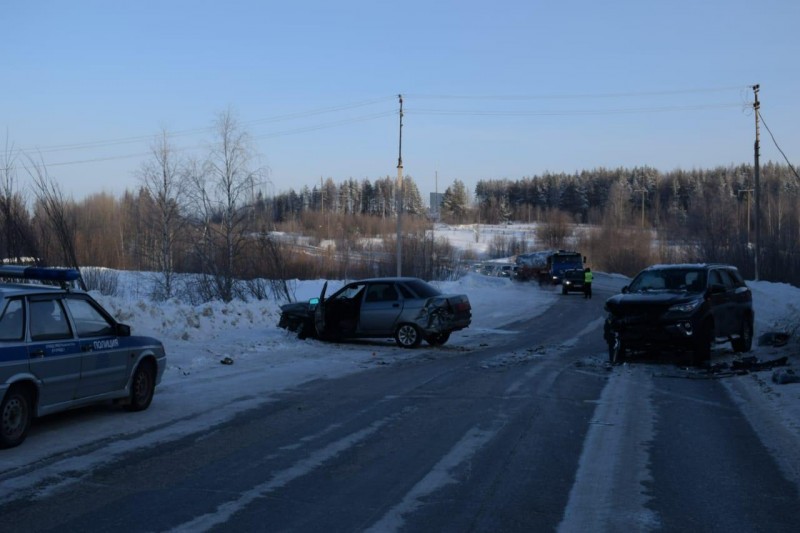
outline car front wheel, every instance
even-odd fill
[[[741,331],[739,337],[731,341],[731,344],[734,351],[738,353],[749,352],[752,346],[753,330],[752,320],[745,320],[742,325]]]
[[[25,440],[33,418],[33,408],[30,395],[23,389],[16,387],[12,387],[7,393],[0,406],[0,416],[2,416],[0,431],[0,448],[9,448],[17,446]]]
[[[418,346],[422,340],[419,328],[413,324],[402,324],[397,329],[395,333],[395,340],[400,347],[407,348],[414,348]]]
[[[127,408],[130,411],[141,411],[148,408],[153,398],[155,386],[155,375],[152,364],[144,360],[137,368],[134,374],[131,385],[130,398]]]

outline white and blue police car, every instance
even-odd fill
[[[131,335],[131,327],[119,323],[88,294],[72,287],[81,274],[73,269],[14,266],[0,266],[0,307],[0,448],[15,447],[24,441],[34,418],[64,410],[109,400],[121,401],[131,412],[147,409],[152,401],[156,385],[161,381],[166,365],[164,345],[156,339]]]

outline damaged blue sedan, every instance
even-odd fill
[[[393,337],[398,345],[405,348],[415,348],[424,340],[434,346],[446,344],[452,332],[469,327],[471,320],[471,307],[468,297],[463,294],[444,294],[421,279],[408,277],[389,277],[360,280],[349,283],[329,297],[325,297],[327,282],[323,287],[320,297],[304,302],[289,303],[283,306],[278,326],[296,332],[300,338],[313,337],[325,340],[337,340],[357,338],[384,338]]]

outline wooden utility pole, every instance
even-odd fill
[[[759,281],[759,275],[760,237],[760,172],[759,153],[760,149],[759,140],[759,117],[760,103],[758,99],[758,94],[760,86],[757,84],[752,87],[755,97],[753,106],[755,119],[754,168],[755,207],[755,237],[754,280]]]
[[[751,195],[755,189],[741,189],[736,192],[741,195],[742,193],[746,194],[746,215],[747,225],[746,227],[748,248],[750,243],[750,235],[751,217],[750,213],[751,209]]]
[[[402,221],[403,199],[403,174],[402,151],[402,130],[403,108],[403,103],[402,94],[398,95],[400,109],[399,110],[399,145],[397,171],[396,196],[397,224],[397,245],[396,272],[398,277],[402,276]]]
[[[641,225],[643,229],[645,226],[645,196],[646,192],[647,192],[645,188],[641,188],[643,189],[634,190],[634,192],[641,192],[642,196],[641,197]]]

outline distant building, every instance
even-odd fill
[[[444,193],[430,193],[430,214],[432,219],[439,221],[440,217],[441,208],[443,203]]]

